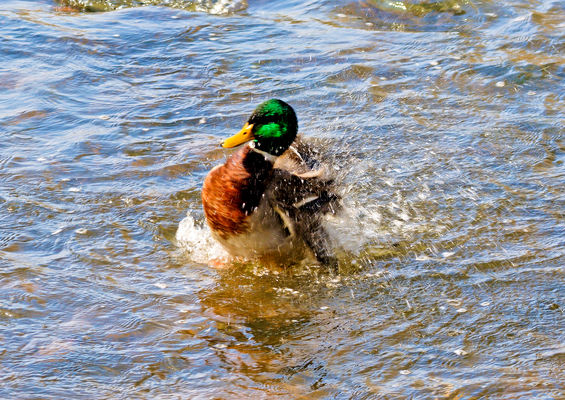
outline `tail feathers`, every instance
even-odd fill
[[[300,224],[300,233],[305,243],[311,250],[319,263],[328,268],[333,272],[338,272],[338,261],[333,252],[328,234],[321,224],[319,220],[316,221],[310,221],[310,223]]]

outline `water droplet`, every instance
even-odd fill
[[[410,219],[410,218],[406,211],[404,211],[398,215],[402,220],[407,221]]]

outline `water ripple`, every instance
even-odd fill
[[[0,11],[0,190],[0,326],[0,397],[87,398],[129,397],[134,398],[316,398],[557,398],[562,393],[564,216],[563,209],[563,5],[557,1],[313,1],[35,1],[9,0]],[[340,273],[332,276],[315,265],[273,266],[231,261],[210,235],[201,209],[200,190],[206,173],[230,154],[218,147],[222,139],[238,130],[257,103],[269,97],[282,97],[296,107],[303,135],[327,154],[345,196],[346,213],[328,222],[340,259]]]

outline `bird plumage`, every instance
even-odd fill
[[[268,258],[283,261],[300,258],[310,251],[320,263],[334,267],[338,265],[330,246],[329,239],[321,221],[324,215],[337,212],[340,207],[340,197],[335,192],[334,182],[327,170],[319,161],[315,150],[296,136],[297,125],[295,113],[290,106],[279,100],[271,100],[260,105],[252,115],[240,133],[224,142],[224,146],[232,147],[241,143],[249,142],[231,155],[225,163],[212,169],[204,181],[202,198],[205,215],[214,237],[231,255],[249,258]]]

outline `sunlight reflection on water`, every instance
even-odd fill
[[[37,398],[250,398],[558,398],[563,394],[564,220],[563,64],[564,10],[560,1],[347,1],[163,2],[144,7],[141,2],[106,1],[115,12],[76,12],[68,2],[9,0],[0,12],[0,203],[0,365],[0,398]],[[258,103],[270,97],[282,97],[297,110],[301,133],[329,153],[345,193],[346,213],[330,222],[343,266],[338,276],[311,264],[277,268],[240,260],[232,265],[210,235],[201,210],[200,189],[206,173],[230,154],[217,145],[237,130]]]

